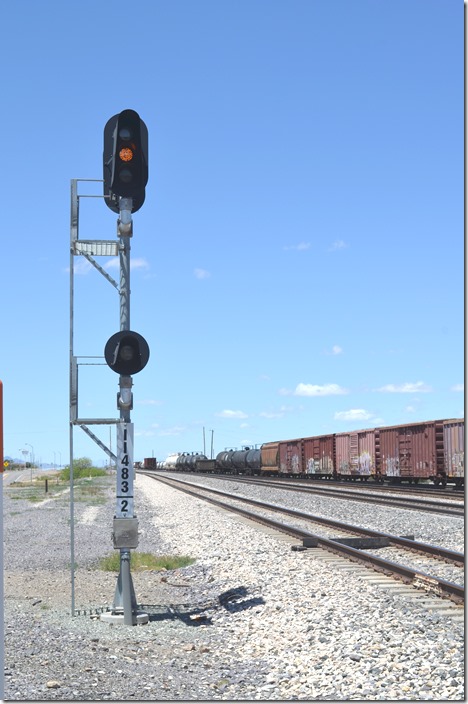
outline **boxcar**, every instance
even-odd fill
[[[279,469],[281,474],[290,475],[304,474],[303,457],[302,449],[303,439],[296,439],[280,442],[279,445]]]
[[[335,451],[334,434],[305,438],[302,445],[303,459],[303,472],[308,475],[313,475],[320,478],[330,478],[334,476],[336,467],[335,462]]]
[[[464,419],[443,420],[444,454],[444,464],[445,478],[451,481],[454,481],[456,485],[462,485],[464,482]]]
[[[415,481],[422,479],[432,479],[443,478],[443,421],[429,421],[418,423],[380,428],[376,428],[376,461],[378,473],[382,478],[397,482],[402,480]]]
[[[364,430],[335,434],[336,469],[336,473],[340,478],[365,480],[376,475],[375,448],[375,429]]]

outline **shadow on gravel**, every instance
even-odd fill
[[[247,587],[240,586],[223,592],[216,598],[197,606],[189,604],[167,605],[168,606],[140,604],[138,608],[147,613],[150,622],[171,621],[179,620],[185,624],[191,626],[210,625],[215,612],[222,609],[231,613],[237,613],[252,608],[256,606],[265,604],[263,597],[249,597],[249,591]]]

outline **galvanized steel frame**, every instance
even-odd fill
[[[78,409],[78,375],[79,359],[104,359],[91,357],[76,356],[74,352],[74,277],[75,271],[74,262],[76,256],[84,256],[119,292],[119,285],[112,278],[95,260],[94,256],[110,256],[119,254],[120,247],[118,240],[79,240],[79,216],[80,198],[101,198],[105,196],[78,194],[78,182],[102,182],[102,179],[71,179],[71,185],[70,255],[70,295],[69,380],[69,438],[70,458],[69,462],[70,470],[70,516],[71,610],[71,615],[75,616],[75,570],[74,529],[74,461],[73,431],[75,426],[81,427],[96,444],[107,453],[111,460],[116,461],[116,456],[87,426],[92,425],[114,425],[122,422],[122,418],[79,418]],[[130,264],[126,263],[123,277],[125,284],[129,288],[128,273]],[[105,364],[105,362],[86,362],[83,364]]]

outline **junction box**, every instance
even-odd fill
[[[136,548],[138,545],[138,518],[113,518],[113,532],[112,536],[115,549]]]

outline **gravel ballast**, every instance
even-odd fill
[[[5,700],[304,700],[463,700],[463,626],[438,611],[428,611],[413,598],[379,588],[362,579],[354,569],[337,569],[314,556],[314,551],[294,552],[287,541],[282,541],[202,501],[140,475],[135,481],[135,503],[141,535],[138,551],[195,557],[197,562],[188,567],[163,573],[153,571],[133,572],[136,597],[150,617],[149,624],[135,627],[104,623],[91,611],[112,604],[117,576],[97,569],[98,559],[112,552],[113,478],[108,481],[108,501],[104,504],[75,502],[75,605],[81,615],[70,616],[70,582],[69,511],[67,494],[36,503],[12,498],[16,490],[4,488],[5,642]],[[449,538],[435,539],[435,518],[418,515],[421,535],[414,537],[441,544]],[[438,517],[441,537],[453,526],[462,531],[462,519]],[[390,532],[416,532],[403,524],[406,510]],[[362,507],[354,503],[345,519],[353,523],[353,511],[362,516]],[[270,502],[269,490],[256,489],[256,496]]]

